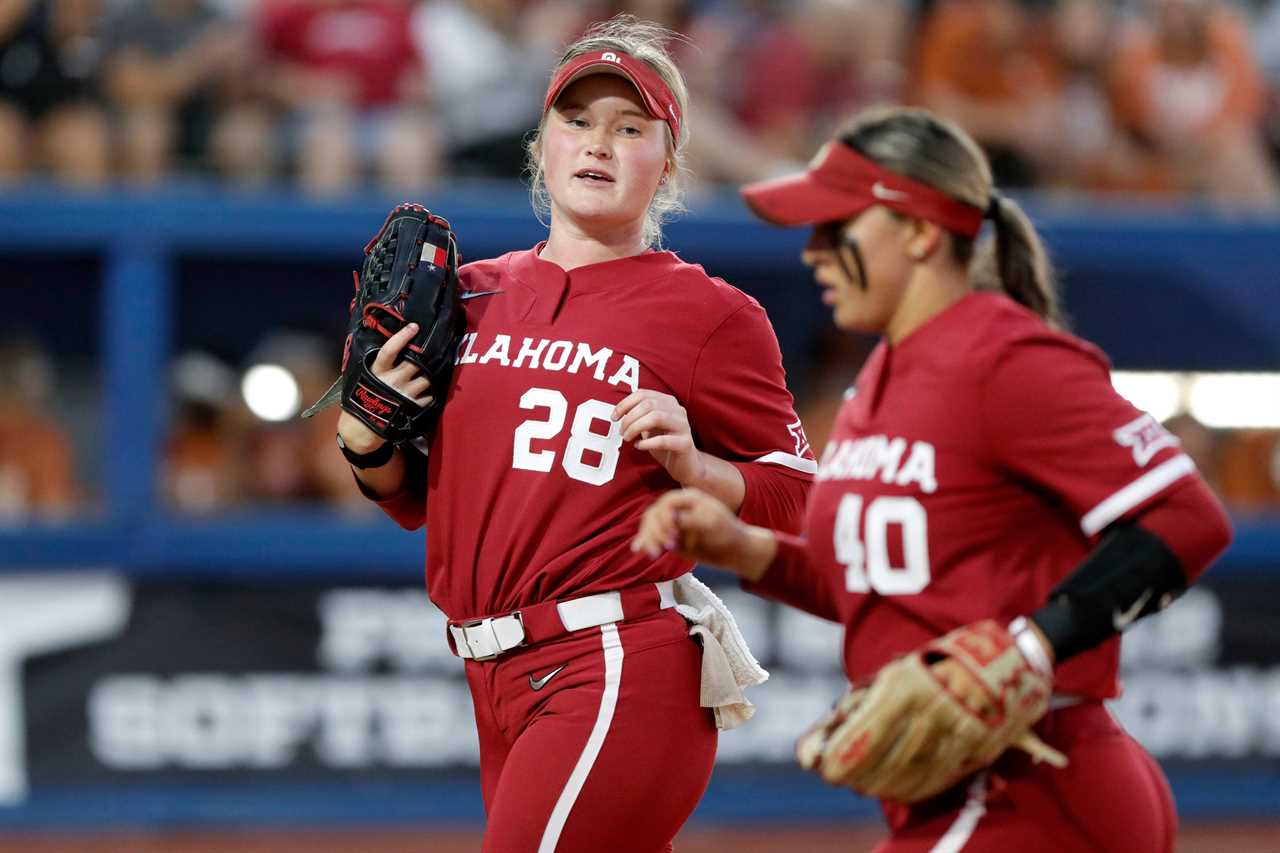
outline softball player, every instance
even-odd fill
[[[1230,540],[1230,523],[1173,436],[1114,392],[1103,353],[1061,330],[1048,265],[1035,228],[1015,203],[994,191],[987,159],[964,132],[924,111],[898,108],[865,113],[822,149],[805,174],[745,187],[747,203],[765,220],[816,226],[804,256],[839,327],[882,334],[839,412],[807,509],[805,540],[744,523],[692,489],[666,495],[647,514],[635,546],[644,553],[664,553],[664,547],[739,572],[753,589],[845,625],[843,660],[850,682],[865,684],[888,662],[943,634],[988,618],[1006,627],[1028,664],[1053,677],[1055,694],[1035,733],[1070,760],[1059,770],[1011,750],[982,772],[929,799],[910,804],[883,802],[891,833],[879,853],[1037,850],[1171,853],[1177,820],[1165,778],[1151,757],[1115,723],[1101,702],[1118,694],[1119,633],[1135,620],[1164,607],[1201,573]],[[934,668],[953,694],[974,696],[976,682],[949,660]],[[994,225],[994,246],[975,258],[975,239],[985,219]]]
[[[431,599],[450,617],[449,642],[466,663],[479,734],[483,793],[488,819],[483,850],[584,853],[667,850],[709,780],[717,742],[712,716],[699,705],[700,651],[672,606],[672,581],[692,568],[689,560],[671,553],[650,557],[627,547],[643,511],[655,495],[677,485],[698,486],[750,523],[797,530],[815,466],[787,390],[777,343],[764,311],[752,298],[672,254],[654,249],[662,214],[677,207],[686,95],[681,75],[662,48],[663,30],[617,18],[570,46],[547,89],[543,118],[528,152],[537,191],[550,205],[550,235],[534,248],[467,265],[460,272],[468,322],[449,389],[434,389],[408,365],[392,366],[413,327],[390,339],[373,371],[421,403],[434,394],[448,395],[428,456],[387,448],[345,412],[339,427],[365,492],[407,529],[427,525],[426,580]]]

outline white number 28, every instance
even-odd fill
[[[561,465],[571,478],[593,485],[601,485],[610,481],[616,470],[622,439],[620,423],[612,420],[613,405],[599,400],[589,399],[579,405],[575,411]],[[544,420],[532,419],[522,422],[514,431],[513,468],[549,473],[555,462],[555,450],[532,451],[532,441],[552,439],[563,430],[569,405],[563,394],[554,389],[530,388],[519,399],[520,408],[530,410],[544,408],[549,412]],[[596,420],[608,424],[608,434],[593,432],[591,426]],[[586,451],[594,451],[599,457],[598,461],[589,464],[585,458]]]
[[[864,524],[863,496],[846,493],[838,506],[835,523],[834,544],[836,560],[845,566],[846,590],[856,593],[864,593],[874,590],[883,595],[909,595],[921,592],[931,581],[927,537],[927,515],[923,506],[913,497],[880,496],[872,500],[866,507]],[[887,539],[889,526],[895,524],[901,527],[903,566],[891,566]],[[865,525],[865,536],[860,532]]]

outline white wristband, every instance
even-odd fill
[[[1022,654],[1034,668],[1043,674],[1052,677],[1053,673],[1053,667],[1048,654],[1042,642],[1025,617],[1018,617],[1007,627]]]

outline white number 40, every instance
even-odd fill
[[[846,567],[846,588],[849,592],[864,593],[874,590],[883,595],[909,595],[921,592],[931,582],[927,540],[927,513],[915,498],[883,496],[874,499],[867,505],[865,515],[865,536],[859,536],[863,525],[863,497],[847,493],[841,500],[836,515],[834,541],[836,560]],[[901,528],[903,567],[891,566],[887,539],[889,526],[896,524]]]
[[[561,464],[571,478],[593,485],[601,485],[613,479],[618,460],[622,439],[620,423],[611,419],[614,406],[603,401],[591,399],[584,402],[576,409]],[[568,410],[566,398],[558,390],[542,388],[530,388],[521,396],[519,404],[522,409],[548,409],[546,420],[526,420],[517,427],[514,435],[513,468],[549,473],[555,462],[555,451],[548,449],[534,452],[530,447],[534,440],[553,439],[563,428]],[[593,432],[591,426],[596,420],[608,424],[608,434]],[[584,456],[587,451],[594,451],[600,458],[593,464],[586,463]]]

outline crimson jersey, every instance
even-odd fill
[[[1164,538],[1194,578],[1226,544],[1208,513],[1222,511],[1171,434],[1112,390],[1107,358],[1092,345],[1054,329],[1004,295],[974,292],[935,317],[892,348],[881,342],[861,370],[853,393],[841,407],[809,501],[806,543],[786,542],[757,589],[845,625],[844,665],[852,681],[864,680],[892,658],[954,628],[989,616],[1006,622],[1042,607],[1052,589],[1092,550],[1101,531],[1116,520],[1134,517]],[[1101,698],[1117,695],[1118,637],[1059,666],[1056,688],[1064,693]],[[1182,515],[1151,511],[1159,503],[1190,507],[1190,525]]]
[[[628,548],[642,514],[658,493],[679,486],[649,453],[622,441],[620,424],[610,418],[615,405],[638,388],[673,394],[687,410],[697,447],[737,465],[747,486],[740,515],[749,522],[790,530],[800,528],[806,493],[816,467],[786,386],[779,348],[767,315],[753,298],[664,251],[580,267],[569,272],[538,257],[538,248],[466,265],[460,272],[468,323],[446,402],[427,460],[426,483],[408,481],[403,491],[380,504],[408,529],[428,523],[426,571],[430,597],[452,620],[506,613],[523,606],[671,579],[687,571],[691,564],[673,554],[655,560]]]
[[[325,73],[342,78],[354,86],[357,105],[366,109],[396,105],[400,98],[401,81],[406,74],[420,74],[418,52],[410,36],[412,13],[411,5],[390,0],[357,0],[341,3],[315,3],[308,0],[271,0],[260,7],[258,26],[260,43],[269,60],[295,64],[310,73]]]

